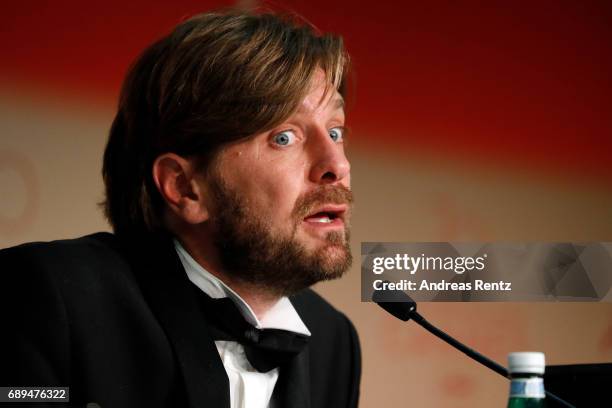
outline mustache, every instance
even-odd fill
[[[299,196],[294,207],[293,213],[294,219],[301,221],[312,212],[315,207],[327,204],[345,204],[349,206],[349,211],[354,201],[354,197],[352,191],[348,188],[344,186],[328,186],[330,185],[317,188],[317,189]]]

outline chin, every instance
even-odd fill
[[[334,243],[327,243],[320,246],[316,251],[325,253],[327,256],[335,258],[341,258],[339,257],[345,258],[347,257],[349,252],[350,252],[350,248],[344,243],[340,244]]]
[[[322,234],[313,235],[307,232],[303,234],[301,241],[303,245],[311,251],[315,251],[330,247],[346,247],[348,239],[348,234],[346,230],[335,230],[337,231],[332,231]]]
[[[352,262],[352,255],[349,246],[345,243],[340,244],[334,243],[328,243],[315,250],[314,254],[319,257],[319,261],[323,267],[323,270],[328,271],[329,279],[334,279],[340,277],[350,266]]]

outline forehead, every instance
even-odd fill
[[[308,92],[298,107],[297,113],[313,113],[324,110],[344,110],[344,100],[342,96],[335,88],[333,84],[329,83],[323,71],[319,70],[314,75]]]
[[[331,111],[341,111],[343,114],[344,108],[344,101],[341,95],[337,93],[337,91],[330,92],[325,98],[317,97],[310,97],[307,95],[297,109],[296,113],[301,114],[313,114],[318,112]]]

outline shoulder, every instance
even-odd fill
[[[36,262],[40,260],[58,260],[62,259],[68,261],[80,258],[81,256],[94,255],[102,256],[116,254],[118,246],[118,242],[113,234],[102,232],[97,233],[73,239],[68,239],[45,242],[31,242],[0,250],[0,259],[5,260],[17,259],[27,261]]]
[[[39,271],[57,270],[61,274],[75,269],[84,269],[95,270],[97,266],[103,266],[115,263],[121,263],[123,259],[118,241],[112,233],[100,232],[78,238],[52,241],[48,242],[32,242],[0,250],[0,263],[5,268],[11,267],[18,268],[21,274],[35,273]]]
[[[0,267],[2,271],[2,280],[7,290],[21,292],[39,287],[43,290],[50,291],[54,288],[61,293],[70,293],[75,290],[99,288],[114,281],[124,281],[130,279],[131,269],[120,248],[119,242],[113,234],[101,232],[74,239],[61,240],[46,242],[34,242],[0,250]]]

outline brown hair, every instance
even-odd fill
[[[123,85],[117,114],[112,125],[103,160],[103,175],[106,191],[105,214],[116,233],[130,233],[162,229],[162,211],[165,205],[152,180],[151,171],[153,161],[161,154],[168,152],[201,158],[206,164],[222,145],[269,129],[285,120],[294,112],[308,90],[314,71],[319,67],[326,73],[328,84],[344,95],[348,59],[341,37],[330,35],[318,35],[310,25],[270,13],[259,14],[241,11],[200,14],[178,25],[173,32],[147,48],[131,68]]]

